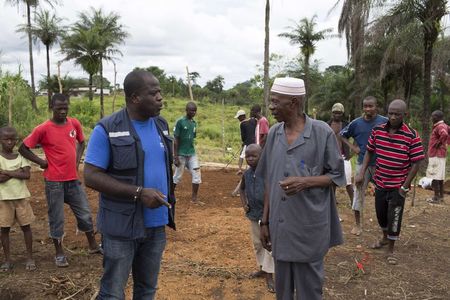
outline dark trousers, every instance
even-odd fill
[[[378,222],[383,232],[387,232],[387,238],[391,240],[397,240],[399,237],[401,226],[403,212],[404,208],[405,198],[400,195],[398,189],[376,189],[375,196],[375,205]]]
[[[310,263],[287,262],[275,260],[275,282],[276,296],[277,300],[291,300],[295,299],[300,300],[322,300],[322,288],[324,280],[324,266],[323,259]]]

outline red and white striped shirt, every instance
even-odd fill
[[[425,158],[423,146],[417,131],[411,128],[404,123],[395,133],[389,133],[389,122],[374,127],[369,138],[367,146],[367,150],[376,155],[376,169],[374,179],[378,188],[384,189],[399,188],[404,183],[413,162],[417,162]]]

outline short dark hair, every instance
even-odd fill
[[[439,110],[436,110],[432,112],[432,116],[434,114],[439,120],[443,120],[444,117],[444,113],[443,112]]]
[[[368,96],[364,98],[363,101],[363,102],[366,101],[374,101],[376,105],[377,103],[377,98],[373,96]]]
[[[16,132],[17,135],[17,130],[14,127],[10,126],[7,125],[7,126],[0,127],[0,137],[2,136],[4,132],[11,131],[12,131]]]
[[[143,87],[144,83],[144,78],[145,78],[149,76],[151,77],[155,77],[151,72],[143,70],[133,70],[132,72],[128,73],[124,80],[124,90],[125,96],[127,100],[134,94],[132,93],[137,93],[139,89]]]
[[[50,105],[53,106],[56,101],[67,102],[69,102],[69,97],[67,95],[60,93],[56,93],[52,95]]]
[[[185,108],[186,110],[190,107],[194,107],[197,108],[197,107],[196,103],[195,103],[191,101],[187,103]]]
[[[258,113],[261,112],[261,106],[257,104],[256,104],[252,106],[251,111],[258,112]]]

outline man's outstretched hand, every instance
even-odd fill
[[[140,197],[140,201],[147,207],[151,208],[155,208],[159,207],[163,205],[168,207],[169,208],[171,207],[169,203],[167,202],[166,201],[166,196],[158,190],[150,188],[143,188]]]

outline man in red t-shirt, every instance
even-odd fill
[[[432,113],[431,118],[433,123],[433,127],[428,146],[428,153],[429,161],[426,174],[426,177],[432,179],[432,188],[434,192],[434,196],[426,201],[433,203],[441,203],[444,199],[444,183],[446,172],[447,143],[449,136],[449,131],[448,126],[444,121],[444,112],[437,110]]]
[[[62,243],[64,232],[64,203],[68,204],[76,217],[78,229],[86,234],[90,249],[88,253],[98,253],[102,252],[95,239],[92,218],[86,195],[78,178],[77,172],[79,163],[85,147],[81,124],[77,119],[68,117],[69,100],[64,94],[53,94],[51,101],[53,115],[52,119],[48,120],[34,128],[32,132],[23,142],[19,149],[21,155],[39,165],[44,171],[46,198],[47,196],[50,235],[53,240],[56,252],[55,263],[57,267],[68,267],[68,262],[63,250]],[[40,158],[30,150],[38,145],[44,149],[45,159]]]
[[[254,105],[251,109],[251,117],[253,117],[257,119],[257,123],[255,131],[255,142],[263,148],[269,131],[269,123],[267,119],[261,113],[261,109],[260,105]]]

